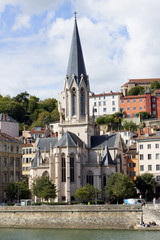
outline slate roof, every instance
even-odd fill
[[[102,166],[113,165],[115,164],[113,161],[107,146],[105,148],[105,152],[104,156],[102,160],[102,164],[101,162]]]
[[[35,146],[34,147],[41,148],[39,149],[43,151],[44,150],[49,151],[50,149],[50,147],[54,147],[58,141],[58,138],[52,137],[50,138],[38,138],[35,143]]]
[[[151,83],[155,81],[156,81],[160,82],[160,78],[152,78],[148,79],[131,79],[130,78],[129,83],[140,83],[138,84],[145,83],[143,84],[147,83]]]
[[[119,141],[120,137],[120,135],[118,134],[114,134],[112,135],[108,135],[92,136],[91,139],[91,148],[94,149],[100,149],[105,146],[107,146],[109,148],[115,148],[119,146],[117,145]]]
[[[68,131],[67,131],[58,142],[56,146],[61,147],[68,147],[66,146],[71,147],[73,147],[78,146],[83,147],[83,143],[79,137],[73,133]]]
[[[13,118],[6,114],[2,113],[0,115],[0,121],[14,122],[18,122],[17,121],[13,119]],[[5,121],[4,119],[5,116]]]
[[[84,76],[84,80],[86,84],[86,86],[88,86],[88,82],[87,77],[85,65],[83,57],[83,53],[82,51],[80,39],[77,25],[77,21],[75,20],[74,30],[73,33],[71,47],[70,51],[70,55],[68,65],[67,73],[68,79],[68,81],[69,87],[72,81],[72,75],[75,74],[75,79],[78,85],[79,85],[81,78],[81,74],[85,75]]]

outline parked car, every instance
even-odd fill
[[[133,199],[129,198],[131,199],[124,199],[124,203],[128,205],[135,204],[140,204],[141,206],[145,205],[145,200],[143,199],[137,199],[131,198]]]

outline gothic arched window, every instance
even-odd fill
[[[62,182],[66,182],[66,166],[65,155],[62,155],[61,162],[62,178]]]
[[[81,111],[81,115],[84,116],[85,114],[85,95],[84,88],[81,88],[80,97]]]
[[[88,171],[86,178],[86,183],[93,185],[94,184],[94,180],[93,173],[92,171]]]
[[[66,98],[66,118],[69,114],[69,97],[67,93]]]
[[[74,158],[71,154],[70,161],[70,182],[74,182]]]
[[[75,115],[76,115],[76,90],[74,87],[72,90],[72,116]]]

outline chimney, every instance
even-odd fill
[[[137,133],[138,131],[138,136],[141,136],[142,134],[142,129],[140,128],[138,128]]]
[[[150,128],[149,127],[145,127],[144,131],[145,135],[147,135],[148,136],[150,132]]]
[[[3,121],[6,121],[6,114],[3,114]]]

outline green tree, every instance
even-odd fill
[[[153,175],[154,174],[149,173],[145,173],[141,175],[136,178],[135,183],[138,190],[139,188],[139,190],[143,197],[147,196],[145,195],[148,194],[152,193],[153,189],[156,185],[156,181]]]
[[[58,110],[58,107],[57,107],[52,111],[50,117],[51,115],[51,122],[54,122],[59,121],[60,118]]]
[[[47,111],[51,113],[56,107],[56,104],[57,100],[53,98],[49,98],[44,100],[43,100],[40,105],[40,108],[42,108]]]
[[[39,177],[35,179],[32,185],[32,190],[34,195],[41,198],[46,200],[47,202],[49,199],[50,198],[55,199],[57,195],[57,193],[55,184],[52,183],[48,176],[41,176],[43,177]]]
[[[19,94],[15,97],[14,97],[11,99],[22,104],[26,112],[28,108],[29,96],[29,92],[28,94],[25,90],[25,92],[23,92]]]
[[[9,183],[7,184],[7,188],[6,190],[7,196],[9,200],[14,201],[12,200],[26,199],[30,198],[31,193],[29,189],[28,185],[26,181],[23,181],[19,182],[15,182]]]
[[[87,203],[88,202],[95,200],[97,194],[101,193],[101,191],[93,186],[94,185],[87,184],[87,185],[82,187],[82,188],[77,189],[75,193],[75,199],[79,201]]]
[[[144,87],[140,86],[138,86],[131,88],[128,92],[128,96],[138,95],[142,95],[145,94],[145,90]]]
[[[156,79],[155,81],[151,83],[150,88],[153,89],[160,89],[160,84]]]
[[[124,129],[130,131],[128,130],[132,131],[131,130],[134,132],[137,131],[138,125],[135,125],[137,124],[132,121],[124,121],[122,125],[123,125]]]
[[[28,113],[31,114],[35,111],[35,109],[39,108],[38,107],[39,98],[38,98],[35,96],[30,96],[29,98],[28,109]]]
[[[122,199],[128,198],[136,196],[136,191],[134,182],[128,178],[129,177],[125,174],[119,173],[115,173],[110,176],[108,180],[105,188],[107,196],[111,202],[117,200],[117,204],[121,199],[122,202]]]
[[[144,119],[149,119],[153,117],[150,112],[140,112],[135,115],[138,117],[140,116],[141,121],[146,120]]]

